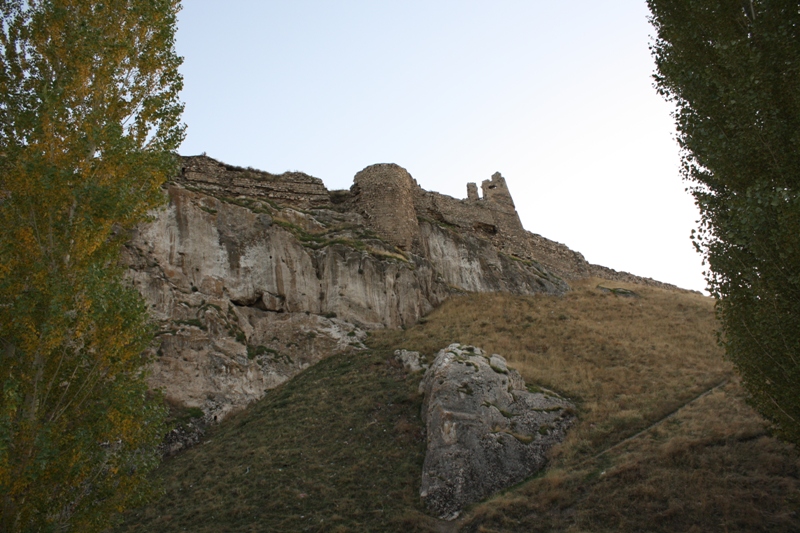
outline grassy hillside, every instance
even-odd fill
[[[491,295],[471,295],[452,299],[411,330],[373,332],[367,352],[332,357],[314,366],[213,430],[206,442],[166,462],[158,473],[167,493],[159,502],[128,515],[120,531],[749,531],[800,531],[800,461],[795,450],[769,437],[764,422],[745,405],[734,375],[715,344],[713,302],[699,295],[588,279],[564,297]],[[577,403],[579,419],[564,443],[553,451],[548,471],[467,510],[456,523],[444,523],[426,516],[417,492],[424,453],[424,434],[419,415],[421,400],[416,391],[420,376],[406,376],[391,357],[395,348],[415,349],[431,355],[452,342],[473,344],[505,357],[526,379],[569,396]],[[636,294],[599,289],[597,285],[633,290]]]

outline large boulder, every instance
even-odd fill
[[[420,391],[424,393],[423,414],[427,430],[427,449],[424,463],[420,493],[430,510],[441,518],[453,520],[466,505],[480,500],[497,491],[519,482],[539,471],[545,465],[547,450],[564,439],[566,431],[574,419],[572,405],[569,401],[549,391],[530,392],[518,372],[508,367],[504,358],[496,354],[488,355],[476,347],[453,344],[439,352],[420,383]]]

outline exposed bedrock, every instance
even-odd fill
[[[316,361],[335,352],[361,349],[365,329],[410,326],[455,291],[563,292],[567,285],[543,271],[497,252],[490,242],[459,233],[422,221],[416,233],[419,254],[402,250],[370,230],[358,213],[328,209],[301,210],[260,198],[215,196],[174,183],[167,189],[168,203],[134,233],[125,253],[131,279],[146,299],[162,327],[150,384],[164,390],[170,399],[184,405],[202,408],[209,419],[218,419],[256,399]]]
[[[421,245],[425,256],[448,285],[462,290],[474,292],[510,292],[516,294],[527,294],[540,293],[559,294],[568,289],[567,284],[533,261],[522,260],[499,251],[491,242],[467,233],[463,233],[423,220],[420,224]]]
[[[420,495],[434,514],[444,519],[454,519],[464,507],[533,475],[545,465],[547,450],[564,439],[566,431],[574,419],[570,402],[548,391],[529,391],[518,373],[506,365],[505,359],[496,354],[488,355],[479,348],[454,344],[440,351],[424,375],[419,390],[424,393],[423,415],[427,432],[427,446],[423,469]]]
[[[319,359],[336,352],[361,349],[366,329],[410,326],[453,293],[503,291],[519,294],[547,293],[560,294],[569,289],[564,279],[591,275],[592,268],[579,253],[523,230],[504,177],[498,173],[482,183],[482,198],[473,184],[465,200],[423,190],[403,167],[393,164],[371,165],[357,174],[351,190],[327,191],[321,180],[299,172],[275,174],[227,165],[205,156],[182,157],[180,171],[167,188],[168,203],[134,233],[125,253],[131,279],[145,297],[161,328],[151,383],[176,402],[203,409],[208,419],[217,419],[255,399]]]

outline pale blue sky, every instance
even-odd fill
[[[271,171],[299,170],[322,179],[329,189],[349,188],[355,173],[373,163],[394,162],[406,168],[423,188],[465,198],[467,182],[481,182],[499,170],[506,178],[525,228],[582,252],[589,261],[698,290],[704,289],[701,262],[688,237],[698,215],[679,175],[679,160],[670,108],[652,89],[653,64],[648,49],[652,30],[644,0],[587,1],[439,0],[311,1],[187,0],[179,18],[177,49],[184,59],[187,138],[180,151],[187,155],[204,152],[227,163]]]

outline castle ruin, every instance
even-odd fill
[[[453,294],[468,292],[505,292],[515,294],[562,294],[570,288],[566,280],[590,276],[658,285],[653,281],[589,264],[581,255],[560,244],[523,230],[505,179],[498,172],[482,183],[482,197],[475,182],[467,185],[467,199],[458,199],[422,189],[406,170],[395,164],[374,164],[357,173],[350,190],[328,191],[320,179],[298,172],[275,174],[225,164],[205,156],[182,157],[180,171],[164,188],[169,201],[154,213],[152,220],[135,229],[123,255],[130,279],[148,303],[151,314],[161,324],[151,386],[167,390],[170,398],[183,405],[202,408],[208,418],[218,419],[257,398],[327,354],[359,346],[366,329],[410,326]]]
[[[519,260],[533,262],[566,279],[594,276],[659,286],[668,286],[660,282],[588,263],[583,256],[564,245],[525,230],[522,225],[505,178],[498,172],[481,183],[481,197],[475,183],[467,183],[467,199],[458,199],[435,192],[424,190],[404,168],[396,164],[377,164],[369,166],[356,174],[351,189],[328,191],[322,180],[300,172],[289,172],[278,175],[253,169],[231,166],[202,155],[182,157],[181,173],[175,180],[189,187],[212,195],[239,196],[263,199],[302,210],[331,207],[359,214],[370,229],[401,252],[427,255],[421,235],[421,222],[428,222],[491,242],[498,251]]]

